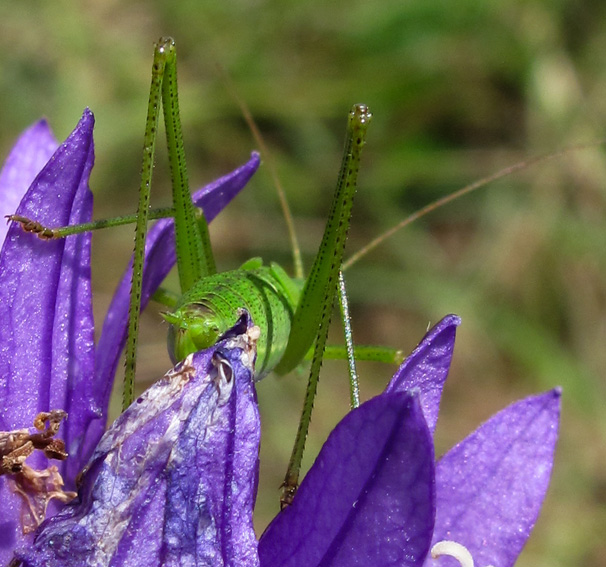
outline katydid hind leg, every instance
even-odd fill
[[[52,240],[59,239],[78,234],[130,224],[136,224],[138,218],[136,213],[109,218],[99,219],[86,223],[69,225],[62,227],[52,227],[44,225],[37,221],[20,215],[5,215],[7,220],[19,223],[24,231],[35,234],[42,240]],[[148,221],[166,218],[174,218],[175,215],[173,207],[166,207],[162,208],[150,209],[148,215]]]
[[[166,62],[164,78],[162,82],[162,102],[170,168],[175,220],[175,232],[177,263],[181,292],[186,293],[201,278],[217,273],[211,246],[207,223],[203,211],[195,207],[191,197],[187,172],[179,108],[177,81],[176,48],[173,39],[165,38],[161,47],[166,53]]]
[[[176,53],[174,41],[170,38],[161,38],[155,49],[144,141],[142,173],[136,222],[132,281],[129,308],[129,320],[125,362],[125,375],[123,401],[123,408],[128,407],[134,398],[134,382],[142,287],[143,265],[149,208],[155,144],[161,103],[163,108],[173,191],[173,208],[175,223],[177,262],[182,292],[190,288],[202,277],[216,272],[212,254],[206,221],[202,212],[194,207],[189,190],[179,112],[176,73]]]
[[[360,158],[371,116],[366,105],[355,105],[350,113],[349,118],[343,159],[331,210],[321,244],[309,277],[306,282],[292,322],[291,332],[284,356],[276,370],[286,372],[296,365],[304,356],[315,339],[314,352],[311,365],[309,380],[298,430],[283,486],[282,507],[288,505],[292,500],[297,488],[300,468],[311,417],[333,307],[337,290],[338,277],[350,221],[354,195],[356,189]]]
[[[141,180],[135,230],[135,239],[128,321],[128,332],[125,357],[125,372],[123,394],[123,411],[131,404],[134,398],[134,381],[136,369],[136,356],[139,325],[142,288],[145,242],[146,238],[156,134],[158,127],[161,100],[162,84],[166,62],[164,52],[161,46],[157,45],[155,50],[144,138]]]
[[[322,311],[331,311],[336,293],[338,274],[343,256],[356,186],[361,152],[365,141],[367,129],[371,119],[371,115],[366,105],[355,105],[351,111],[349,117],[344,154],[332,205],[321,244],[309,275],[306,281],[293,319],[288,345],[280,363],[276,369],[279,374],[288,372],[298,365],[314,342],[322,316]]]

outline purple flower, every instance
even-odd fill
[[[448,541],[433,550],[440,554],[454,554],[463,549],[468,550],[478,566],[508,567],[514,563],[529,535],[538,515],[549,481],[557,435],[560,392],[556,390],[520,401],[497,414],[434,464],[431,436],[435,427],[442,388],[449,370],[459,318],[449,315],[433,327],[397,371],[384,393],[349,413],[333,431],[303,482],[292,505],[277,516],[260,539],[259,550],[262,567],[334,565],[411,566],[434,565],[428,551],[439,542]],[[451,559],[440,559],[446,567],[458,564]],[[390,421],[391,411],[398,415]]]
[[[4,405],[13,422],[6,422],[6,430],[26,427],[37,412],[54,408],[70,411],[70,419],[62,431],[70,457],[60,468],[69,489],[76,471],[87,461],[77,498],[41,525],[33,540],[16,532],[22,499],[8,490],[7,475],[0,476],[2,503],[14,500],[6,509],[12,541],[3,543],[1,561],[9,560],[14,551],[26,567],[86,565],[228,565],[254,567],[363,565],[368,566],[419,566],[435,562],[429,554],[458,556],[467,567],[470,555],[480,567],[512,565],[529,535],[547,489],[557,437],[559,390],[528,398],[501,411],[435,463],[432,439],[442,390],[449,369],[458,318],[450,315],[433,328],[401,366],[384,393],[349,413],[335,428],[306,476],[292,505],[277,516],[257,543],[251,523],[257,482],[259,423],[250,365],[256,330],[244,316],[231,334],[212,348],[188,358],[142,396],[109,428],[95,449],[102,430],[107,392],[124,334],[122,289],[110,310],[94,359],[94,372],[80,374],[80,368],[91,368],[90,309],[88,238],[77,252],[61,242],[61,263],[43,268],[53,276],[45,283],[24,271],[56,253],[30,240],[15,252],[10,252],[15,242],[28,237],[11,228],[0,261],[0,278],[5,277],[9,289],[0,300],[0,308],[5,309],[0,340],[0,363],[5,364]],[[92,116],[86,112],[82,121],[31,186],[34,197],[44,189],[62,197],[72,187],[74,205],[51,205],[41,196],[31,215],[28,196],[19,213],[33,216],[49,224],[64,224],[71,219],[47,220],[36,208],[68,209],[82,221],[87,215],[87,181],[92,161]],[[151,248],[148,252],[154,280],[159,261]],[[36,464],[41,471],[47,463],[39,451]],[[453,558],[438,559],[448,567]]]
[[[226,565],[260,567],[335,565],[423,565],[433,562],[428,553],[458,555],[466,567],[471,556],[481,565],[512,566],[535,521],[548,484],[555,443],[560,394],[556,391],[523,400],[502,411],[434,464],[432,436],[440,393],[449,368],[458,318],[450,315],[433,328],[397,372],[386,391],[348,414],[333,431],[300,488],[292,505],[277,516],[256,545],[251,519],[256,486],[259,424],[249,368],[242,364],[242,335],[221,343],[184,363],[192,374],[182,386],[183,368],[179,366],[127,410],[105,435],[87,468],[79,498],[41,526],[32,547],[18,552],[26,567],[81,565],[86,560],[96,565]],[[219,354],[225,365],[224,374],[232,377],[233,389],[228,391],[213,375],[212,361]],[[219,398],[232,408],[231,418],[224,419]],[[166,402],[158,409],[158,399]]]
[[[258,562],[251,514],[256,490],[256,471],[260,431],[253,379],[253,368],[258,327],[251,327],[248,316],[243,316],[232,334],[211,349],[191,355],[145,392],[112,426],[102,438],[85,469],[78,500],[45,522],[31,547],[19,551],[18,555],[25,565],[65,566],[72,565],[222,565],[222,557],[228,557],[232,565],[249,565]]]
[[[76,476],[90,457],[105,428],[109,396],[119,355],[125,340],[129,273],[125,275],[107,314],[99,344],[94,346],[90,277],[90,233],[61,240],[42,242],[13,223],[2,233],[3,245],[0,260],[0,453],[3,458],[0,474],[0,499],[3,511],[0,521],[0,565],[9,563],[16,547],[31,542],[32,532],[44,517],[57,511],[56,500],[66,500],[61,482],[73,491]],[[64,143],[58,146],[46,122],[41,121],[27,130],[14,147],[0,175],[0,213],[7,214],[18,213],[52,227],[88,221],[91,215],[93,201],[87,183],[93,164],[93,114],[87,109],[77,126]],[[153,226],[148,239],[143,304],[147,301],[174,263],[171,222],[165,219]],[[254,153],[248,163],[196,193],[195,198],[211,220],[238,192],[258,167],[259,157]],[[51,410],[65,410],[70,418],[62,424],[60,435],[70,456],[66,461],[49,464],[47,456],[60,456],[63,445],[52,438],[63,416],[56,413],[37,423],[43,431],[30,428],[36,417]]]

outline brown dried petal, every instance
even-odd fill
[[[66,503],[73,499],[77,493],[63,491],[64,481],[55,465],[42,470],[37,470],[25,464],[25,460],[37,449],[42,451],[48,459],[64,460],[68,457],[63,440],[53,438],[67,414],[64,410],[53,410],[49,412],[41,412],[35,418],[33,424],[40,433],[31,433],[26,429],[4,432],[0,432],[0,474],[8,475],[8,482],[12,490],[23,498],[25,505],[21,516],[23,533],[32,533],[45,518],[48,503],[53,499]]]
[[[63,491],[63,480],[56,466],[52,465],[46,469],[38,471],[23,463],[21,472],[15,474],[11,480],[13,484],[12,489],[24,499],[26,505],[23,511],[22,518],[23,533],[30,533],[35,531],[45,518],[48,503],[53,499],[57,499],[65,504],[77,496],[75,492]]]

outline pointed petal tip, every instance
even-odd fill
[[[557,404],[558,412],[558,416],[561,411],[562,398],[563,392],[563,388],[559,386],[555,387],[551,392],[553,399]]]
[[[461,323],[461,319],[458,315],[450,314],[444,317],[429,329],[419,345],[419,346],[424,345],[431,344],[437,337],[443,333],[452,332],[452,342],[454,343],[456,333],[456,329]]]
[[[545,407],[559,415],[561,408],[562,388],[559,386],[540,394],[530,396],[517,403],[521,404],[525,403],[531,406],[540,407]],[[515,403],[508,407],[515,407]]]
[[[83,112],[80,120],[78,124],[78,128],[90,130],[93,128],[95,121],[94,113],[90,109],[89,107],[86,107]]]
[[[562,402],[562,394],[563,392],[562,387],[558,386],[550,390],[535,397],[542,400],[548,407],[548,409],[551,413],[555,428],[557,428],[560,418]]]
[[[433,328],[438,328],[442,330],[452,326],[456,327],[460,325],[462,321],[460,317],[454,314],[448,314],[439,321]]]
[[[54,135],[47,119],[48,118],[43,117],[36,122],[31,125],[26,131],[26,133],[30,133],[39,136],[46,136],[52,138],[52,140],[55,140]]]
[[[249,160],[242,167],[247,169],[251,171],[251,174],[255,172],[260,167],[262,159],[260,152],[255,150],[251,152]]]
[[[397,391],[416,389],[430,430],[434,430],[437,422],[440,400],[443,386],[448,375],[453,353],[456,335],[456,328],[462,320],[457,316],[452,314],[444,317],[428,331],[419,344],[405,360],[397,371],[384,392],[388,394]]]
[[[94,114],[88,107],[84,109],[81,117],[73,130],[61,145],[57,152],[55,153],[54,160],[58,160],[60,155],[65,154],[63,158],[69,161],[73,159],[77,161],[81,159],[90,160],[90,164],[88,164],[88,176],[94,161],[94,141],[93,134],[95,122]],[[63,171],[61,166],[54,164],[56,169]]]

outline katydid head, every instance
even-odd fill
[[[215,344],[226,329],[223,319],[205,305],[197,303],[190,303],[178,308],[174,313],[163,313],[162,315],[169,324],[168,337],[168,345],[169,355],[174,363],[185,359],[188,355],[207,348]]]

